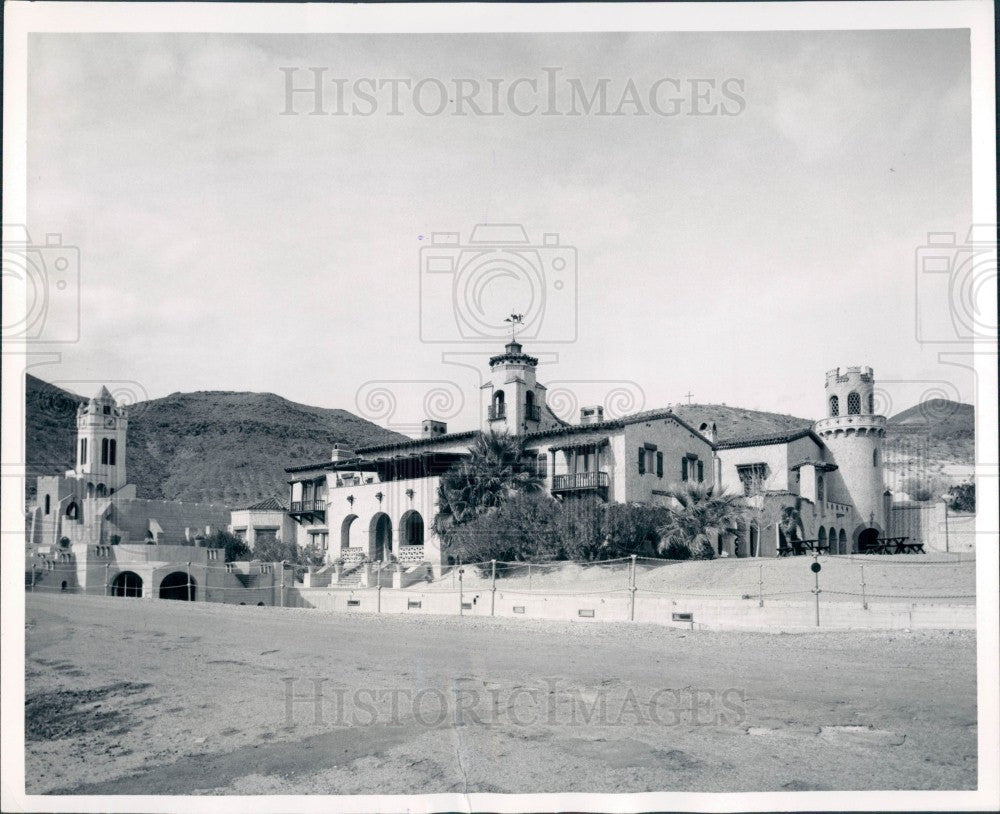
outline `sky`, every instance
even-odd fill
[[[28,227],[35,244],[52,232],[80,251],[79,289],[64,290],[63,306],[79,297],[79,339],[56,346],[61,361],[28,371],[81,393],[109,384],[140,399],[193,390],[267,391],[306,404],[344,409],[407,432],[429,413],[458,430],[476,426],[485,360],[504,343],[493,331],[511,311],[525,313],[524,348],[542,360],[538,378],[571,407],[605,401],[611,414],[693,401],[822,417],[824,374],[833,367],[872,365],[887,414],[934,395],[973,401],[971,373],[937,361],[956,333],[941,275],[926,274],[920,258],[929,232],[955,232],[962,243],[971,219],[969,34],[967,30],[672,34],[310,35],[33,34],[29,40]],[[496,240],[470,244],[475,225],[522,224],[528,243],[496,251]],[[73,307],[53,308],[44,330],[72,335]],[[574,87],[588,96],[604,82],[609,101],[588,111]],[[323,94],[286,93],[286,83],[307,88],[318,74]],[[418,99],[403,84],[394,108],[391,80],[422,85]],[[480,111],[455,101],[473,82]],[[439,87],[449,94],[443,113],[434,116]],[[443,250],[434,233],[459,233]]]

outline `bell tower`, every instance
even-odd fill
[[[117,403],[106,387],[102,386],[96,395],[78,408],[77,417],[78,432],[74,476],[87,481],[87,497],[101,497],[109,495],[126,484],[126,447],[127,417],[125,408]]]

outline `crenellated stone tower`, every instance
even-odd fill
[[[102,386],[96,395],[78,408],[77,419],[78,433],[75,470],[69,474],[85,479],[94,486],[94,496],[108,495],[126,485],[126,440],[128,419],[125,408],[117,403],[107,388]]]
[[[839,368],[827,372],[825,389],[827,417],[814,424],[814,430],[832,454],[854,505],[864,524],[881,532],[886,532],[884,493],[883,449],[887,418],[875,414],[874,383],[873,370],[869,367],[848,367],[843,371]]]

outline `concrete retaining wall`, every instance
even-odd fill
[[[543,595],[498,589],[492,601],[490,591],[464,592],[395,590],[390,588],[344,590],[295,588],[288,591],[287,605],[345,613],[380,613],[435,614],[556,619],[585,622],[606,621],[630,621],[631,602],[627,591],[602,595],[584,594]],[[738,629],[770,631],[816,629],[815,604],[811,601],[784,601],[766,600],[762,609],[755,600],[717,600],[649,595],[637,590],[633,621],[692,629]],[[940,605],[901,603],[869,604],[867,611],[856,603],[820,602],[820,629],[976,629],[975,605]]]

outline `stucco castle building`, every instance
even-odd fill
[[[884,484],[882,452],[886,418],[874,414],[874,377],[870,367],[829,371],[826,381],[828,415],[809,428],[787,433],[718,440],[711,420],[689,422],[668,408],[614,418],[605,417],[602,406],[583,407],[575,425],[558,418],[546,404],[546,388],[536,377],[538,362],[514,339],[490,360],[479,427],[452,433],[442,421],[424,420],[421,438],[355,449],[336,444],[330,460],[285,469],[289,477],[288,512],[297,542],[325,551],[328,562],[386,561],[391,557],[406,565],[426,564],[437,571],[450,560],[433,528],[440,477],[467,454],[478,433],[494,431],[519,437],[551,494],[562,500],[585,494],[609,501],[666,505],[670,486],[687,483],[717,485],[778,511],[789,505],[798,508],[803,538],[823,540],[834,553],[857,553],[886,532],[887,496]],[[781,533],[776,523],[749,523],[717,540],[721,556],[777,556]],[[233,531],[244,536],[253,533],[258,513],[246,509],[234,517]],[[269,530],[277,525],[273,506],[261,509]]]
[[[126,477],[127,412],[103,386],[90,400],[80,405],[77,414],[76,464],[60,476],[42,476],[37,479],[37,502],[27,515],[28,585],[34,590],[78,591],[90,594],[261,604],[278,604],[281,578],[270,564],[226,563],[223,549],[205,547],[205,541],[229,523],[230,510],[224,505],[136,498],[136,487]]]

